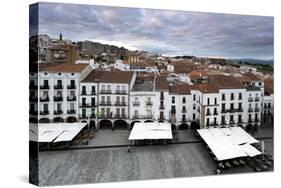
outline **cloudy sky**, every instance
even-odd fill
[[[220,57],[233,58],[246,58],[273,59],[273,17],[255,16],[249,16],[207,13],[179,11],[155,10],[151,9],[125,8],[68,4],[40,3],[39,10],[39,34],[46,34],[57,39],[60,32],[63,32],[63,37],[74,41],[89,40],[121,46],[134,50],[144,50],[165,55],[190,55]],[[36,12],[36,8],[32,8],[30,12],[31,16],[30,27],[31,33],[34,32],[34,27],[38,22],[33,19]]]

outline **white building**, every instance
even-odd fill
[[[33,122],[45,123],[56,122],[74,122],[78,121],[78,96],[80,80],[91,71],[91,67],[87,65],[68,64],[54,65],[45,65],[41,64],[39,68],[39,72],[30,75],[30,121]]]
[[[86,76],[81,82],[79,102],[80,102],[80,121],[89,121],[90,125],[94,125],[98,128],[108,127],[113,128],[117,127],[128,128],[128,122],[130,114],[130,109],[129,111],[130,103],[130,92],[133,86],[136,77],[135,73],[130,72],[114,71],[100,71],[94,70]]]

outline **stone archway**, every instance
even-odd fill
[[[99,123],[99,129],[113,129],[113,126],[111,121],[109,120],[101,120]]]
[[[46,118],[41,118],[39,121],[39,123],[50,123],[50,119]]]
[[[71,123],[77,122],[77,121],[76,117],[71,116],[67,118],[66,121],[66,122]]]
[[[128,123],[124,120],[115,120],[113,124],[113,129],[128,129]]]
[[[60,117],[57,117],[53,119],[53,123],[65,122],[64,121],[64,119]]]
[[[146,123],[155,122],[153,120],[145,120],[144,123]]]
[[[180,123],[179,129],[182,130],[187,130],[188,129],[188,125],[186,123],[182,123],[181,125]]]
[[[193,130],[200,129],[200,126],[198,122],[194,121],[192,121],[191,124],[191,129]]]

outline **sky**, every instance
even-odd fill
[[[105,6],[52,3],[40,3],[38,8],[33,6],[30,10],[30,34],[36,32],[36,25],[39,24],[39,34],[47,34],[53,38],[58,38],[60,31],[65,39],[69,39],[73,41],[79,41],[88,40],[125,47],[131,50],[145,50],[150,52],[168,56],[183,55],[191,55],[209,57],[240,58],[273,59],[274,21],[274,17],[240,15],[209,13],[181,11],[176,11],[134,8],[125,8]],[[36,14],[39,8],[39,20],[36,19]]]

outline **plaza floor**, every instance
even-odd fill
[[[216,166],[203,144],[201,143],[199,138],[195,136],[194,131],[184,131],[178,130],[174,132],[173,144],[165,145],[155,145],[131,147],[131,153],[127,152],[127,145],[131,143],[127,140],[131,131],[123,130],[118,130],[114,131],[108,130],[99,130],[95,136],[84,149],[77,149],[73,148],[70,150],[39,152],[39,181],[41,186],[53,185],[92,183],[153,179],[168,178],[189,177],[214,175],[214,170]],[[266,152],[273,155],[273,129],[269,129],[259,132],[254,135],[257,139],[264,140]],[[224,174],[243,173],[253,172],[253,170],[247,166],[225,170]]]

